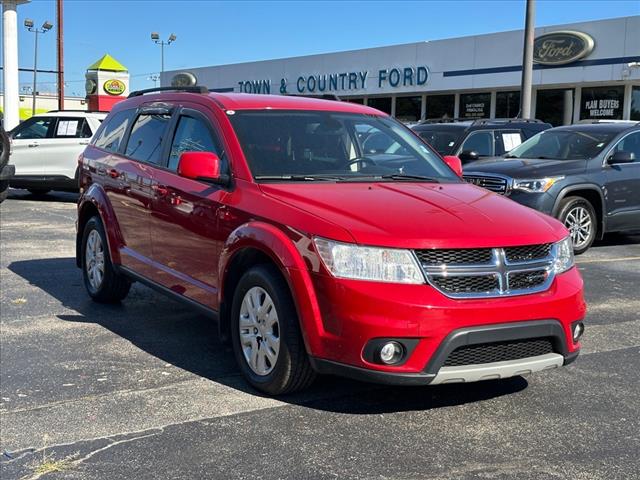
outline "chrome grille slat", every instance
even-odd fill
[[[475,185],[486,189],[503,195],[507,193],[509,183],[507,179],[501,177],[480,175],[476,174],[467,174],[463,175],[463,179],[468,182]]]
[[[479,298],[520,295],[535,293],[548,289],[554,277],[552,267],[556,247],[552,244],[522,246],[501,248],[414,250],[415,255],[419,262],[429,284],[447,296],[454,298]]]

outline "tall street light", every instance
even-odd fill
[[[34,27],[34,23],[32,19],[25,19],[24,24],[28,31],[35,33],[34,63],[33,76],[32,99],[32,117],[36,112],[36,92],[37,70],[38,46],[38,34],[42,33],[43,34],[49,31],[54,25],[48,21],[45,21],[40,29],[36,27]]]
[[[167,41],[161,40],[159,34],[156,32],[151,32],[151,39],[157,44],[161,45],[161,72],[164,72],[164,46],[166,45],[168,46],[176,40],[176,35],[172,33],[168,38]]]

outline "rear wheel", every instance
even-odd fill
[[[298,318],[288,286],[276,268],[270,265],[259,265],[250,269],[242,276],[234,294],[232,310],[232,339],[235,356],[241,370],[251,385],[257,389],[272,395],[290,393],[304,388],[311,384],[316,375],[310,364],[301,335]]]
[[[594,209],[589,201],[581,197],[568,197],[561,202],[558,218],[570,232],[575,254],[582,254],[592,245],[595,239],[597,230],[597,217]]]
[[[88,293],[95,301],[103,303],[116,303],[127,297],[131,284],[129,279],[115,270],[110,258],[105,232],[101,220],[95,215],[87,223],[84,228],[81,254],[84,283]]]

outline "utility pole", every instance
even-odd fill
[[[64,68],[63,31],[63,0],[57,0],[57,6],[56,10],[57,18],[57,82],[58,106],[58,110],[64,110]]]
[[[523,52],[522,73],[520,103],[520,118],[530,118],[531,114],[532,84],[533,50],[535,29],[534,30],[535,18],[535,0],[526,0],[526,9]]]

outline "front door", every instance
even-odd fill
[[[221,187],[183,178],[176,173],[180,154],[187,151],[209,151],[215,153],[222,159],[224,168],[226,168],[224,149],[210,118],[195,110],[184,108],[176,116],[170,147],[165,150],[164,168],[157,168],[154,174],[154,191],[151,225],[153,245],[153,258],[157,269],[154,275],[155,281],[210,308],[217,309],[218,261],[222,244],[218,228],[222,200],[229,193]]]
[[[636,158],[632,163],[610,164],[606,165],[606,197],[608,217],[607,222],[607,229],[611,231],[640,228],[640,130],[627,135],[620,140],[608,155],[609,158],[617,151],[623,151],[633,153]]]
[[[45,152],[42,151],[47,148],[52,141],[52,136],[54,131],[55,117],[44,116],[42,117],[33,117],[25,121],[14,129],[11,133],[12,134],[10,163],[15,166],[15,172],[16,176],[37,176],[41,177],[44,173]]]

